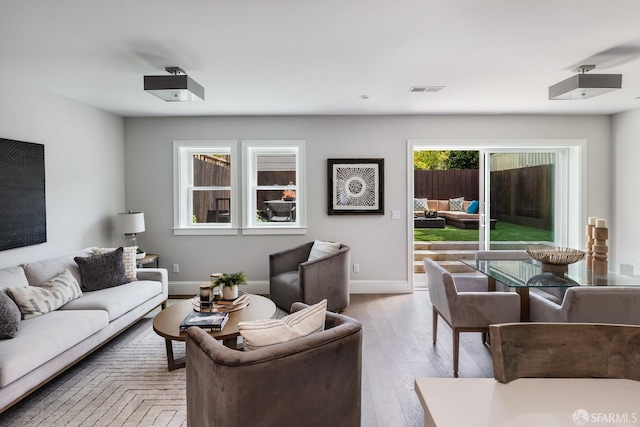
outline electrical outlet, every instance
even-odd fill
[[[179,264],[173,264],[173,273],[179,273]]]
[[[360,267],[358,263],[354,263],[353,266],[353,272],[355,273],[359,273],[360,271]]]
[[[391,219],[396,220],[402,219],[401,218],[401,212],[398,210],[392,210],[391,213]]]

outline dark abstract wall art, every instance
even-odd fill
[[[45,168],[44,145],[0,138],[0,251],[47,242],[46,223]]]

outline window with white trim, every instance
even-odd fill
[[[242,141],[243,155],[243,174],[245,181],[243,199],[244,203],[243,234],[305,234],[306,219],[305,204],[304,169],[304,141],[259,141]]]
[[[236,234],[239,220],[238,209],[238,187],[236,182],[237,154],[237,141],[174,141],[174,234]]]

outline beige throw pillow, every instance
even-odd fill
[[[137,246],[132,246],[130,247],[123,247],[123,262],[125,270],[125,274],[128,279],[132,281],[137,281],[137,264],[136,262]],[[99,255],[111,252],[118,248],[94,248],[92,252],[96,255]]]
[[[69,270],[65,270],[64,272],[46,282],[36,286],[18,287],[12,287],[7,289],[8,295],[15,301],[22,314],[22,319],[24,320],[36,317],[58,309],[68,302],[83,295],[78,283]]]
[[[313,261],[313,260],[327,256],[337,252],[340,248],[340,242],[329,242],[325,241],[315,240],[309,255],[308,261]]]
[[[243,338],[243,345],[245,351],[255,350],[261,348],[294,340],[323,330],[327,303],[326,299],[318,303],[279,319],[272,319],[244,322],[239,322],[238,327],[240,334]]]

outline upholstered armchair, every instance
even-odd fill
[[[424,259],[425,273],[427,277],[427,284],[433,308],[433,343],[436,344],[438,319],[439,316],[451,327],[453,336],[453,367],[454,375],[457,376],[458,370],[459,348],[459,335],[463,332],[482,332],[483,336],[489,332],[489,325],[497,323],[518,322],[520,318],[520,298],[518,294],[509,292],[487,292],[486,283],[476,282],[476,290],[472,289],[473,282],[468,282],[464,292],[458,289],[451,274],[431,259]]]
[[[640,325],[640,287],[604,286],[575,286],[568,288],[564,288],[564,297],[558,301],[543,296],[539,293],[530,293],[530,319],[534,322],[583,322]]]
[[[337,252],[312,261],[308,261],[314,242],[309,242],[302,245],[273,254],[269,256],[270,297],[279,308],[289,311],[293,302],[303,302],[310,305],[314,304],[327,298],[327,310],[337,312],[341,311],[349,305],[350,255],[350,248],[342,243]]]
[[[290,426],[320,427],[329,426],[358,427],[361,421],[362,332],[360,322],[345,316],[328,312],[325,316],[325,330],[292,341],[250,351],[239,351],[228,348],[201,329],[193,327],[186,330],[186,372],[187,422],[189,426],[205,427],[210,426],[240,427],[251,426],[273,427]],[[303,308],[305,304],[297,303],[292,306],[293,312]]]

